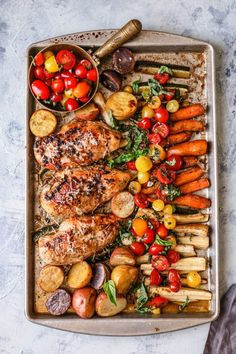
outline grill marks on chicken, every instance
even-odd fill
[[[121,135],[118,131],[111,129],[102,122],[82,121],[78,121],[76,122],[70,123],[63,126],[58,133],[42,138],[36,138],[34,146],[34,152],[37,162],[44,167],[50,169],[61,169],[67,167],[85,166],[90,165],[99,160],[104,158],[120,147]]]
[[[85,169],[70,169],[57,172],[49,183],[44,186],[40,198],[41,205],[46,212],[51,215],[68,217],[76,214],[80,215],[84,213],[88,213],[93,211],[100,205],[108,201],[117,193],[124,190],[130,179],[130,174],[125,172],[100,166],[101,167],[93,167]]]
[[[41,259],[47,264],[61,265],[72,264],[83,260],[97,253],[114,241],[119,231],[119,224],[116,217],[112,214],[108,215],[99,214],[92,216],[88,216],[74,217],[67,219],[61,223],[58,231],[53,235],[47,235],[39,239],[39,254]]]

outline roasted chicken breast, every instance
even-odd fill
[[[74,217],[67,219],[61,223],[58,231],[52,235],[47,235],[39,239],[39,253],[40,257],[46,264],[61,265],[72,264],[83,260],[97,253],[114,241],[119,231],[119,224],[116,217],[111,214],[106,215],[104,214],[98,214],[93,216],[88,216]]]
[[[57,134],[52,134],[43,138],[36,138],[34,146],[34,152],[37,162],[44,167],[50,169],[61,169],[67,167],[85,166],[90,165],[99,160],[104,158],[112,152],[116,150],[120,147],[121,133],[108,127],[105,123],[97,121],[96,122],[90,121],[77,121],[64,125]]]
[[[56,216],[60,216],[67,217],[75,215],[80,215],[84,213],[88,213],[93,211],[102,204],[108,201],[117,193],[124,190],[130,179],[130,173],[101,166],[97,166],[84,169],[69,169],[56,172],[54,176],[43,188],[40,198],[42,208],[49,214]]]

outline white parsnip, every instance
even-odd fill
[[[158,295],[162,296],[166,298],[170,301],[182,302],[186,301],[186,300],[188,296],[189,301],[206,300],[211,300],[212,296],[211,292],[204,290],[199,289],[183,288],[183,287],[177,292],[173,292],[167,287],[149,287],[148,290],[150,296],[154,296]]]
[[[203,237],[207,237],[209,234],[209,226],[205,224],[183,224],[181,225],[177,225],[174,230],[175,233],[186,234],[190,234]]]
[[[208,248],[209,246],[209,237],[193,236],[178,236],[177,234],[177,242],[180,244],[187,245],[191,245],[193,246],[197,249],[201,249],[203,250]]]
[[[187,258],[183,258],[176,262],[171,264],[171,268],[174,269],[182,271],[188,269],[188,271],[202,271],[206,270],[206,259],[202,257],[189,257]],[[140,269],[143,270],[149,270],[153,268],[152,265],[153,264],[141,264]]]

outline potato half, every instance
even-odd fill
[[[57,125],[57,120],[54,114],[49,111],[45,109],[41,109],[34,112],[30,119],[30,129],[33,134],[38,137],[44,137],[52,133],[55,129]]]
[[[82,288],[88,285],[93,275],[91,266],[85,261],[74,264],[69,271],[67,282],[69,287],[74,288]]]
[[[134,210],[135,205],[134,203],[134,199],[132,195],[132,194],[127,191],[124,191],[117,194],[112,198],[111,205],[112,213],[121,218],[126,218],[130,216]]]
[[[113,94],[108,98],[108,99],[106,103],[106,110],[109,111],[111,110],[114,117],[118,120],[124,120],[130,118],[135,112],[137,108],[137,100],[135,96],[130,93],[126,92],[118,92]]]
[[[46,291],[47,292],[53,292],[59,288],[62,284],[64,280],[64,273],[63,269],[57,266],[53,266],[49,265],[41,269],[38,281],[38,283],[42,290]]]

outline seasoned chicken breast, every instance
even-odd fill
[[[52,215],[57,216],[69,217],[78,214],[88,213],[93,211],[100,205],[108,201],[117,193],[124,190],[130,179],[130,174],[119,170],[111,169],[101,166],[84,169],[69,169],[56,172],[52,180],[49,181],[43,188],[40,198],[41,205],[46,212]]]
[[[104,158],[112,152],[120,148],[121,136],[120,132],[112,129],[102,122],[84,121],[77,121],[63,126],[58,133],[47,136],[43,138],[36,138],[34,146],[34,151],[35,157],[38,163],[48,169],[61,169],[67,167],[71,167],[91,165],[93,163]]]
[[[83,260],[97,253],[114,241],[119,231],[119,224],[115,216],[111,214],[106,215],[102,214],[98,214],[93,216],[88,216],[74,217],[67,219],[61,223],[58,231],[53,235],[47,235],[39,239],[39,253],[40,257],[46,264],[61,265],[72,264]]]

